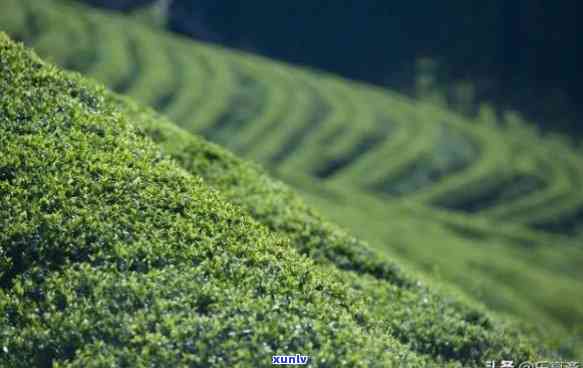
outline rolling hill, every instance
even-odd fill
[[[548,333],[545,342],[561,355],[577,356],[583,323],[582,250],[579,245],[583,209],[581,158],[561,136],[542,137],[511,112],[501,120],[486,110],[473,122],[434,106],[364,84],[176,37],[133,20],[64,1],[3,0],[0,27],[52,62],[94,78],[113,89],[163,113],[169,120],[75,76],[57,72],[3,39],[2,139],[2,188],[8,197],[2,219],[2,303],[6,331],[0,339],[15,367],[20,360],[41,366],[52,360],[84,367],[92,356],[140,365],[138,349],[154,359],[218,366],[238,361],[260,365],[272,362],[257,360],[260,354],[308,351],[323,366],[387,366],[388,362],[407,361],[415,367],[442,363],[472,367],[497,358],[527,359],[536,354],[501,314],[516,316]],[[310,205],[343,228],[326,221],[284,184],[272,179],[257,166],[240,161],[236,156],[257,162],[301,193]],[[151,302],[156,313],[170,310],[163,325],[153,326],[148,312]],[[89,332],[99,315],[104,321],[101,331]],[[188,339],[199,333],[202,344],[188,347]],[[198,137],[226,146],[234,155]],[[268,343],[266,351],[256,351],[259,341]],[[185,351],[208,353],[186,358]],[[135,330],[120,332],[135,320]],[[266,311],[281,303],[283,311]],[[485,311],[476,300],[497,312]],[[188,329],[171,328],[184,323]],[[233,345],[240,338],[248,344]]]
[[[366,246],[318,217],[281,184],[215,146],[191,136],[160,117],[73,74],[64,74],[2,36],[0,40],[2,173],[0,187],[2,198],[0,325],[3,366],[104,366],[117,365],[271,366],[271,355],[306,351],[321,366],[384,366],[403,363],[423,367],[437,362],[476,364],[487,357],[514,356],[527,360],[535,354],[519,334],[467,304],[435,294],[388,261],[366,255]],[[185,158],[181,166],[166,155],[144,133],[161,132]],[[256,193],[260,197],[241,206],[228,200],[236,191],[240,195]],[[252,218],[254,209],[270,213],[273,231]],[[198,175],[215,178],[214,185]],[[434,323],[445,316],[440,326]],[[279,214],[284,203],[286,212]]]

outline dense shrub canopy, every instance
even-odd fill
[[[6,367],[43,366],[271,366],[271,355],[300,353],[311,356],[315,366],[391,366],[399,363],[422,367],[445,363],[455,366],[477,366],[487,359],[510,357],[518,361],[534,357],[534,350],[512,327],[491,318],[480,309],[430,291],[385,260],[361,256],[367,247],[319,218],[287,189],[221,150],[171,126],[167,121],[73,74],[66,74],[48,65],[6,37],[0,36],[0,360]],[[242,199],[255,188],[257,196]],[[146,134],[158,139],[159,147]]]

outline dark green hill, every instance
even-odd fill
[[[56,366],[270,366],[272,354],[309,354],[315,366],[390,366],[405,362],[411,366],[481,366],[484,360],[511,357],[516,360],[534,358],[534,350],[515,330],[477,308],[429,290],[382,257],[367,255],[366,245],[321,220],[288,189],[220,149],[175,128],[164,119],[73,74],[64,74],[0,35],[0,229],[1,270],[0,275],[0,361],[5,367]],[[180,162],[172,161],[145,134],[155,136]],[[233,203],[232,198],[251,193],[243,202]],[[264,219],[272,231],[252,218]]]

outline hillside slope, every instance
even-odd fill
[[[178,130],[162,118],[75,75],[65,74],[46,64],[2,35],[0,39],[0,199],[0,263],[0,362],[6,367],[85,366],[270,366],[272,354],[310,354],[314,366],[389,366],[406,363],[410,366],[481,366],[484,359],[534,359],[534,350],[513,328],[462,302],[434,293],[384,260],[353,257],[367,247],[321,220],[287,189],[218,148]],[[289,225],[271,231],[251,218],[247,208],[228,202],[229,191],[249,191],[259,187],[273,199],[257,202],[256,209],[265,206],[264,214],[280,211],[275,204],[289,200]],[[143,134],[156,130],[184,139],[180,152],[189,152],[189,174]],[[211,187],[196,172],[215,173],[217,187]],[[298,238],[320,236],[311,244]]]
[[[244,208],[255,220],[290,238],[302,254],[377,278],[394,280],[398,272],[384,260],[401,259],[428,275],[427,279],[449,282],[496,311],[517,316],[540,327],[560,353],[573,356],[581,346],[583,319],[583,250],[580,246],[583,202],[583,162],[564,137],[542,137],[511,112],[501,120],[485,109],[474,122],[425,103],[407,99],[397,94],[328,75],[179,38],[112,13],[103,12],[66,1],[3,0],[0,27],[35,49],[44,57],[64,67],[77,70],[164,113],[186,131],[175,128],[169,123],[142,129],[184,168],[202,176],[208,184],[220,189],[228,200]],[[251,180],[240,186],[243,177],[257,177],[257,168],[245,169],[236,175],[230,170],[237,160],[218,160],[214,148],[202,155],[199,140],[186,132],[199,134],[261,164],[303,192],[320,211],[375,247],[373,253],[341,230],[320,230],[320,219],[294,199],[280,185]],[[319,240],[320,233],[340,241]]]

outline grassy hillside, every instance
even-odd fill
[[[542,137],[512,113],[499,120],[486,109],[476,121],[467,121],[447,111],[382,90],[315,71],[311,71],[178,38],[123,17],[60,1],[4,0],[0,28],[37,50],[42,56],[66,68],[77,70],[164,113],[180,127],[121,98],[105,93],[108,106],[113,106],[138,129],[139,135],[151,138],[185,176],[203,177],[203,182],[273,237],[287,243],[300,259],[308,259],[312,268],[322,270],[367,304],[375,326],[415,358],[435,362],[441,359],[470,366],[508,353],[503,347],[520,350],[493,316],[474,305],[477,299],[499,313],[512,314],[543,329],[554,349],[567,356],[579,354],[583,319],[582,249],[579,245],[583,203],[580,187],[583,162],[562,137]],[[323,220],[284,185],[190,133],[201,135],[261,164],[300,191],[321,212],[343,226],[347,232]],[[435,292],[446,282],[459,288],[475,301],[453,301],[452,293]],[[407,274],[414,269],[422,272],[429,289]],[[392,260],[411,266],[407,273]]]
[[[2,36],[0,40],[0,119],[2,156],[0,191],[3,199],[0,244],[2,264],[0,298],[0,359],[4,366],[88,366],[121,365],[268,366],[272,355],[299,352],[310,355],[317,366],[389,366],[399,362],[422,367],[445,361],[452,366],[479,365],[483,359],[510,356],[520,360],[533,357],[534,351],[514,330],[468,304],[435,294],[382,258],[366,257],[366,246],[321,219],[282,184],[272,181],[259,171],[218,148],[192,136],[159,117],[75,75],[61,73]],[[182,161],[170,161],[144,133],[151,134],[178,151]],[[256,192],[258,197],[241,205],[233,204],[228,198]],[[271,230],[254,220],[251,215],[270,223]],[[211,184],[198,175],[213,179]]]

